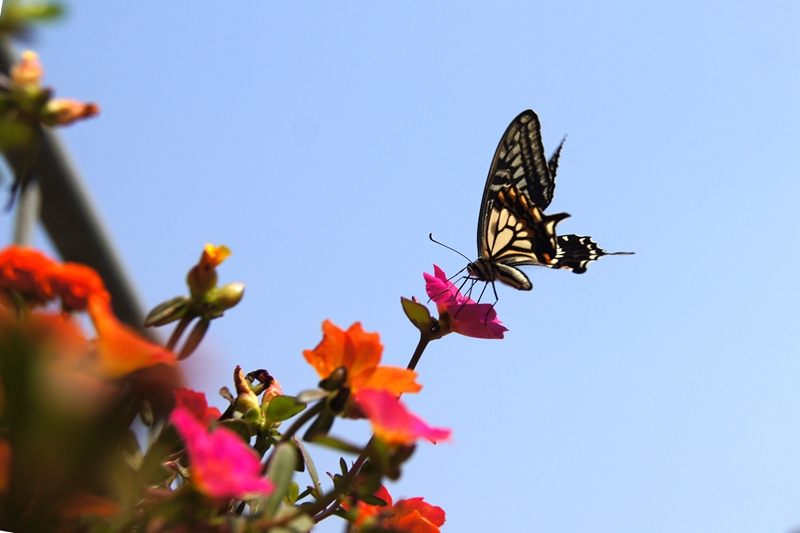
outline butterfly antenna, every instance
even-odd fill
[[[469,262],[472,262],[472,260],[457,250],[438,241],[433,238],[432,233],[429,234],[429,239],[433,242],[450,250],[460,255],[464,258]]]

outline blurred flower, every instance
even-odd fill
[[[354,392],[366,388],[385,390],[397,395],[407,392],[418,392],[422,386],[415,382],[416,372],[398,367],[379,366],[383,347],[380,342],[378,333],[365,333],[360,323],[356,322],[346,331],[340,329],[327,319],[323,324],[323,339],[314,350],[305,350],[303,354],[308,363],[314,367],[320,377],[324,379],[330,377],[333,372],[342,367],[346,369],[347,379],[346,384]]]
[[[100,113],[100,109],[98,104],[81,102],[73,99],[51,99],[45,105],[41,112],[41,119],[42,123],[49,126],[60,125],[69,125],[76,121],[94,116]]]
[[[22,53],[22,59],[16,64],[11,67],[11,79],[18,85],[25,88],[39,88],[44,72],[43,68],[36,53],[29,50]]]
[[[210,244],[206,244],[198,264],[193,267],[187,275],[187,280],[192,296],[196,298],[201,298],[207,292],[215,287],[218,279],[216,269],[225,259],[231,255],[230,249],[223,245],[217,246]]]
[[[109,302],[102,297],[94,296],[89,298],[88,305],[88,311],[98,335],[96,344],[100,359],[101,366],[108,376],[118,377],[146,367],[161,363],[172,365],[176,363],[174,354],[168,350],[145,340],[135,331],[119,321],[113,313]]]
[[[59,503],[58,507],[59,513],[63,519],[69,520],[84,519],[89,516],[106,517],[111,517],[118,514],[122,511],[122,507],[116,502],[107,498],[83,492],[67,496],[67,499]]]
[[[49,278],[54,295],[61,297],[63,306],[66,310],[86,310],[88,305],[88,297],[94,296],[110,302],[110,296],[106,289],[102,280],[95,270],[87,266],[75,263],[65,263],[61,265],[55,265],[49,272]]]
[[[493,305],[476,303],[468,297],[461,294],[456,286],[448,280],[447,276],[438,266],[434,264],[434,276],[424,272],[424,277],[426,281],[426,291],[431,299],[436,303],[440,316],[440,325],[460,334],[471,337],[491,339],[499,339],[504,337],[505,328],[498,319]]]
[[[0,439],[0,495],[5,495],[8,491],[10,482],[11,456],[12,452],[10,442],[6,439]]]
[[[394,505],[390,494],[382,485],[374,496],[386,502],[386,506],[374,505],[359,501],[356,506],[356,516],[353,526],[357,530],[377,528],[387,531],[402,533],[439,533],[441,527],[445,522],[445,513],[442,508],[429,504],[421,497],[400,500]],[[349,510],[351,506],[344,502],[343,507]]]
[[[179,388],[174,391],[176,403],[176,408],[183,408],[190,412],[196,419],[207,427],[220,418],[221,412],[215,407],[209,407],[204,393],[185,388]]]
[[[386,444],[409,445],[414,444],[419,437],[425,438],[434,443],[441,440],[448,440],[452,432],[448,429],[430,427],[420,418],[406,409],[396,396],[383,390],[365,389],[354,394],[355,400],[361,410],[371,421],[375,435]]]
[[[53,260],[36,250],[15,245],[11,245],[0,251],[0,288],[18,292],[24,297],[38,303],[44,303],[52,298],[53,294],[50,279],[51,269],[58,264]]]
[[[258,494],[265,495],[272,492],[274,484],[260,475],[261,467],[259,459],[254,450],[247,446],[237,434],[227,428],[219,427],[210,432],[185,408],[179,407],[174,410],[169,419],[186,442],[190,463],[191,483],[201,492],[214,499],[244,498],[249,495]]]

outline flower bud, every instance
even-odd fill
[[[187,275],[187,283],[190,289],[192,296],[199,300],[202,299],[207,292],[216,287],[217,281],[216,267],[224,261],[231,253],[230,249],[223,245],[217,246],[210,244],[206,244],[198,264],[193,267]]]
[[[22,53],[22,60],[11,68],[11,78],[16,84],[26,88],[38,88],[44,73],[43,68],[38,58],[38,54],[29,50]]]
[[[241,282],[233,282],[225,285],[214,291],[206,301],[213,304],[215,309],[216,309],[221,313],[233,307],[239,303],[243,296],[245,288],[245,284]]]
[[[235,409],[243,414],[247,413],[250,409],[257,409],[258,411],[259,405],[258,398],[247,381],[244,373],[241,367],[237,366],[234,372],[234,379],[237,395],[235,403]]]
[[[47,102],[42,110],[41,119],[42,123],[49,126],[60,125],[69,125],[76,121],[98,115],[100,110],[98,105],[94,103],[86,103],[71,99],[54,99]]]

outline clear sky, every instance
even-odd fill
[[[235,253],[219,270],[222,281],[244,281],[248,287],[241,305],[213,324],[204,349],[189,360],[190,382],[222,405],[214,391],[231,384],[232,367],[267,368],[290,394],[316,385],[317,377],[301,353],[319,343],[324,318],[346,327],[356,320],[381,335],[386,363],[405,366],[418,336],[401,311],[399,296],[424,296],[423,274],[435,263],[451,274],[465,266],[463,258],[428,241],[428,232],[474,259],[479,203],[492,155],[505,127],[521,111],[532,107],[541,118],[547,153],[568,133],[551,210],[571,213],[559,230],[591,236],[607,250],[633,250],[637,255],[603,258],[582,275],[528,267],[534,289],[527,293],[500,286],[497,312],[509,331],[502,342],[450,336],[430,345],[418,368],[424,389],[406,402],[428,422],[454,429],[454,444],[421,445],[399,483],[389,487],[395,497],[422,496],[447,511],[445,531],[658,532],[787,532],[800,525],[800,293],[797,282],[800,118],[800,5],[796,2],[360,2],[119,2],[75,1],[65,22],[45,29],[34,44],[59,95],[98,101],[102,116],[64,130],[64,137],[148,307],[185,292],[184,277],[206,242],[226,243]],[[367,439],[363,423],[336,424],[337,435]],[[316,466],[323,472],[338,468],[331,457]],[[339,522],[319,531],[341,531]]]

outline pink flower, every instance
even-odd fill
[[[226,428],[220,427],[209,433],[187,408],[179,407],[173,411],[170,420],[185,441],[190,461],[191,481],[201,492],[214,499],[243,498],[248,495],[257,494],[270,494],[274,488],[272,482],[260,476],[261,466],[259,458],[253,450],[243,442],[237,434]]]
[[[434,264],[434,276],[424,272],[424,277],[426,281],[426,291],[430,298],[436,303],[440,316],[440,321],[448,322],[451,330],[466,336],[479,338],[500,339],[504,337],[505,328],[498,319],[493,305],[477,303],[468,297],[461,294],[456,286],[448,280],[447,276],[438,266]]]
[[[423,437],[435,444],[438,440],[448,440],[452,432],[448,429],[429,427],[423,420],[407,410],[397,397],[384,390],[364,389],[354,394],[356,402],[367,417],[372,422],[374,434],[381,440],[389,444],[411,445],[419,438]]]

